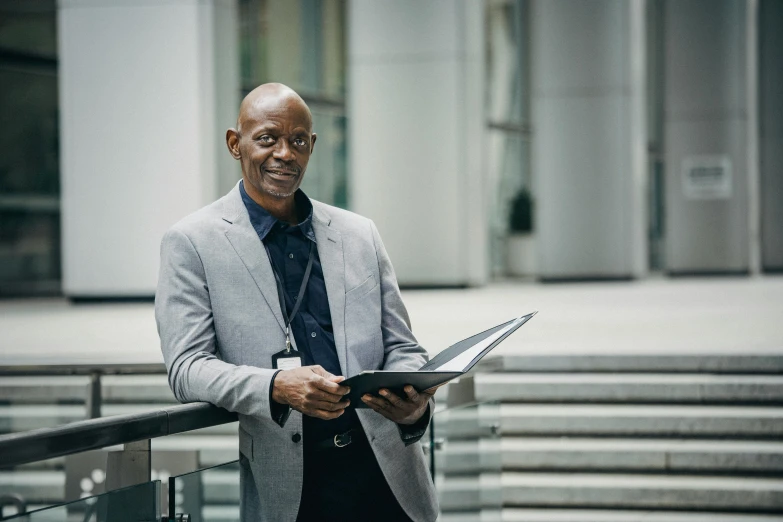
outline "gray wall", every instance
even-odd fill
[[[762,265],[765,270],[783,271],[783,2],[776,0],[762,0],[760,4],[760,135],[760,152],[762,211],[761,231],[762,235]]]
[[[674,273],[747,271],[749,267],[747,187],[747,143],[748,119],[746,81],[746,2],[742,0],[668,0],[664,6],[665,62],[664,116],[666,188],[666,245],[667,269]],[[697,157],[725,157],[730,161],[732,173],[731,197],[727,199],[696,199],[686,196],[683,175],[684,162]]]
[[[534,0],[531,11],[532,49],[533,175],[536,188],[536,232],[539,245],[539,273],[545,279],[578,278],[621,278],[642,276],[646,269],[646,142],[644,94],[644,5],[642,1],[604,0],[577,2],[566,0]]]
[[[396,269],[399,282],[404,285],[447,285],[480,284],[486,281],[488,272],[486,199],[488,191],[484,161],[484,28],[483,3],[472,0],[402,1],[356,0],[349,2],[348,74],[349,110],[350,199],[352,209],[375,220]]]
[[[153,295],[157,279],[159,242],[165,230],[181,217],[212,201],[238,178],[237,169],[224,148],[224,130],[234,124],[239,93],[236,0],[174,0],[163,3],[128,0],[60,0],[58,9],[63,253],[63,288],[65,295],[83,297]]]

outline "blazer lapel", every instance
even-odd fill
[[[347,377],[350,375],[347,363],[347,348],[345,330],[345,267],[341,234],[330,226],[331,220],[326,214],[315,207],[318,203],[314,202],[314,214],[312,222],[327,292],[337,354],[343,374]]]
[[[244,207],[237,185],[227,197],[223,219],[231,225],[225,233],[230,243],[250,273],[274,315],[281,328],[285,330],[285,324],[280,306],[277,288],[270,261],[262,243],[252,226],[247,211]]]

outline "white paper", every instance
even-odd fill
[[[466,350],[459,355],[432,370],[439,371],[464,371],[467,366],[483,351],[504,334],[516,325],[518,321],[513,321],[512,323]]]

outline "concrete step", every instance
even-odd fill
[[[104,403],[138,403],[143,402],[148,404],[167,403],[177,403],[176,399],[170,389],[166,375],[111,375],[102,378],[102,391]]]
[[[783,404],[783,375],[722,375],[700,374],[656,374],[542,373],[486,373],[473,375],[475,401],[532,402],[673,403],[698,403]]]
[[[56,502],[62,502],[65,494],[65,473],[61,471],[45,471],[41,470],[31,471],[18,471],[0,471],[0,494],[11,493],[19,494],[29,503],[38,503],[50,505]]]
[[[2,376],[0,380],[0,403],[25,404],[49,404],[84,403],[88,394],[89,378],[84,376]],[[144,403],[152,405],[160,403],[177,403],[169,387],[166,375],[108,375],[101,378],[102,399],[104,403]]]
[[[0,433],[5,433],[25,431],[47,427],[51,427],[86,419],[86,410],[84,405],[32,405],[14,404],[12,405],[0,405]],[[142,412],[153,410],[161,405],[139,404],[105,404],[102,409],[103,417]],[[237,434],[237,422],[193,431],[187,435],[224,434]]]
[[[499,509],[506,507],[559,507],[618,509],[719,510],[777,513],[783,511],[783,479],[677,475],[673,476],[657,476],[622,474],[501,472],[481,474],[477,477],[446,477],[441,480],[440,497],[442,511],[478,511],[481,507]]]
[[[84,403],[88,393],[89,378],[81,376],[65,376],[29,377],[5,376],[0,378],[0,403],[25,404],[51,404]]]
[[[747,514],[735,513],[730,514],[709,512],[687,512],[619,510],[571,509],[554,509],[509,508],[500,510],[486,510],[481,512],[459,513],[446,513],[439,518],[437,522],[781,522],[783,517],[779,515]]]
[[[238,505],[209,505],[202,508],[202,520],[212,522],[239,522],[240,518],[239,507]]]
[[[476,368],[478,372],[543,372],[566,373],[584,372],[635,373],[709,373],[732,374],[783,374],[783,356],[770,354],[698,354],[676,355],[612,354],[586,354],[564,355],[514,355],[492,356],[483,359]]]
[[[488,437],[495,433],[502,435],[538,436],[545,435],[582,436],[709,438],[766,438],[779,441],[783,428],[783,408],[755,406],[640,405],[576,404],[489,404],[460,408],[439,412],[435,418],[435,437],[464,438]]]
[[[86,411],[84,405],[34,405],[15,404],[11,405],[0,405],[0,433],[5,433],[25,431],[47,427],[52,427],[84,419],[86,415]]]
[[[202,480],[204,500],[208,503],[225,504],[238,504],[240,492],[238,471],[209,470],[202,472]]]
[[[447,441],[442,450],[436,453],[436,469],[445,474],[511,471],[542,471],[557,470],[590,471],[616,471],[620,470],[667,473],[729,473],[734,474],[775,473],[783,475],[783,442],[678,440],[666,439],[610,439],[505,437],[501,439],[485,439],[470,441]]]

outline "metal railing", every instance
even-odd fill
[[[129,414],[79,421],[51,428],[43,428],[26,432],[0,435],[0,469],[117,445],[127,445],[133,443],[148,443],[150,439],[229,423],[237,421],[237,414],[206,403],[194,403],[168,407],[136,414]]]
[[[56,365],[17,365],[0,367],[0,377],[7,376],[19,377],[24,376],[86,376],[90,378],[85,403],[88,418],[92,419],[101,418],[102,398],[102,392],[101,377],[108,375],[166,375],[166,367],[160,363],[147,363],[145,364],[78,364]]]
[[[0,367],[0,377],[89,376],[85,397],[87,419],[58,426],[0,435],[0,470],[10,470],[23,465],[94,450],[119,446],[121,450],[109,451],[106,463],[106,490],[115,490],[151,481],[151,439],[236,422],[237,414],[206,403],[195,403],[180,405],[167,405],[156,409],[138,413],[101,417],[103,398],[101,377],[109,375],[165,375],[166,371],[164,364],[77,364],[73,365],[20,365]],[[19,495],[4,495],[0,500],[0,506],[15,506],[18,513],[26,513],[28,503]]]

